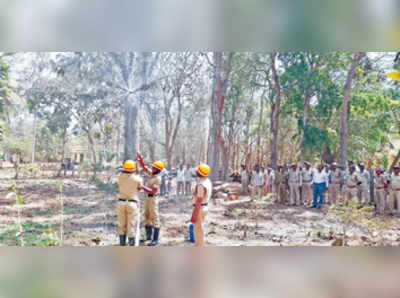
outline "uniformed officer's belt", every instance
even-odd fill
[[[303,181],[304,183],[308,183],[312,181],[313,180],[306,180],[308,181]]]
[[[135,200],[123,199],[119,198],[119,201],[124,202],[133,202],[138,203],[137,200]]]
[[[357,186],[355,185],[353,186],[346,186],[349,188],[355,188]]]
[[[394,189],[394,191],[400,191],[400,189]]]
[[[377,190],[384,189],[384,187],[376,187]]]
[[[201,204],[201,206],[207,206],[208,204],[209,203],[205,203]],[[193,204],[193,207],[195,207],[195,204]]]
[[[156,197],[157,195],[156,194],[152,195],[154,194],[148,194],[148,197]]]

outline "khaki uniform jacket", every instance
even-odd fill
[[[347,178],[346,185],[348,188],[352,188],[356,187],[359,182],[361,181],[356,172],[353,172],[351,175],[349,171]]]
[[[400,175],[395,175],[394,172],[391,176],[391,189],[392,191],[399,190],[400,190]]]
[[[302,177],[302,182],[305,183],[311,183],[313,178],[313,171],[310,167],[310,169],[306,170],[308,169],[303,169],[301,173]]]
[[[157,193],[154,195],[157,195],[159,193],[161,185],[161,176],[160,174],[156,174],[158,175],[151,176],[148,181],[147,184],[148,187],[157,189]],[[148,194],[147,195],[148,197]]]
[[[368,171],[364,170],[361,174],[361,172],[358,173],[359,178],[362,183],[362,184],[359,185],[360,188],[368,187],[370,179],[370,175]]]
[[[301,185],[302,183],[302,176],[300,171],[298,170],[295,171],[291,170],[290,170],[288,174],[288,183],[291,184],[295,183]]]
[[[337,184],[344,183],[345,177],[345,175],[342,170],[336,169],[334,172],[332,169],[331,174],[331,183],[333,184]]]
[[[123,199],[132,200],[137,200],[137,194],[139,190],[138,189],[142,186],[143,182],[142,178],[135,174],[121,173],[118,178],[118,184],[120,193],[119,198]]]

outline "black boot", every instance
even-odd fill
[[[153,227],[151,226],[145,226],[146,232],[146,240],[149,241],[150,241],[152,237]]]
[[[129,246],[135,246],[135,237],[131,237],[133,238],[129,238]]]
[[[126,235],[119,235],[120,242],[120,246],[125,246],[126,244]]]
[[[156,246],[158,244],[159,232],[160,228],[154,228],[154,230],[153,241],[147,246]]]

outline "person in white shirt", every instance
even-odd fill
[[[322,205],[324,202],[324,194],[325,190],[329,187],[329,177],[325,170],[324,172],[323,169],[323,165],[319,164],[315,170],[314,168],[313,177],[313,203],[312,208],[315,208],[320,209]]]
[[[183,165],[181,165],[178,170],[177,173],[177,196],[182,195],[180,194],[184,195],[184,188],[185,174],[185,170],[183,169]]]
[[[264,184],[264,176],[262,172],[260,170],[260,166],[258,165],[256,165],[253,172],[251,182],[253,183],[251,183],[254,187],[254,191],[253,195],[255,195],[259,198],[262,194],[262,188]]]
[[[185,195],[188,196],[192,195],[192,183],[194,179],[192,175],[191,168],[190,170],[190,165],[187,165],[185,172],[184,178],[185,186]]]

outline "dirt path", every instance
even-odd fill
[[[59,183],[63,183],[64,218],[63,231],[64,245],[81,246],[103,246],[114,245],[118,243],[115,209],[116,205],[116,197],[97,190],[95,186],[88,185],[85,180],[59,179],[28,179],[17,181],[20,193],[23,199],[22,214],[22,222],[31,229],[38,227],[49,227],[58,237],[60,236],[61,206]],[[211,246],[238,246],[321,245],[331,245],[332,239],[325,235],[341,233],[341,227],[337,220],[327,217],[326,210],[319,211],[302,207],[292,207],[275,204],[269,201],[259,204],[257,222],[252,203],[247,203],[235,208],[226,208],[221,201],[217,201],[209,206],[210,211],[208,219],[208,233],[207,240]],[[162,225],[160,244],[164,246],[191,246],[183,239],[188,231],[192,203],[190,197],[180,197],[172,196],[168,198],[160,198],[160,209]],[[0,183],[0,232],[17,223],[17,208],[9,200],[5,199],[7,188],[13,181],[3,179]],[[389,245],[398,245],[400,238],[400,220],[396,218],[392,222],[392,226],[384,231]],[[358,228],[350,231],[350,245],[369,245],[374,243],[359,239],[368,236],[365,230]],[[11,240],[0,245],[14,245]]]

